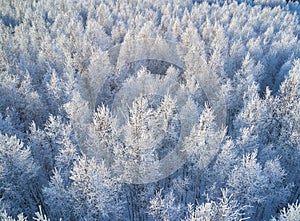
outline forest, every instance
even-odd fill
[[[103,220],[120,221],[241,221],[245,220],[300,221],[300,6],[298,1],[275,0],[42,0],[0,0],[0,220],[9,221]]]

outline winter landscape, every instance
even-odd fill
[[[240,221],[244,220],[300,221],[300,62],[300,6],[298,1],[274,0],[197,0],[0,0],[0,220],[9,221],[37,220],[42,221],[68,220],[155,221]]]

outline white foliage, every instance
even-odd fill
[[[214,117],[212,109],[210,109],[207,105],[200,116],[198,124],[192,128],[190,135],[185,139],[184,144],[184,149],[188,154],[199,169],[202,169],[208,165],[208,164],[216,154],[218,151],[222,140],[224,136],[224,131],[220,131],[214,121]]]
[[[149,220],[146,209],[151,205],[153,214],[157,220],[171,220],[182,218],[177,209],[179,205],[200,200],[204,191],[212,190],[213,199],[198,206],[189,208],[188,220],[243,220],[251,214],[253,220],[267,220],[290,201],[296,201],[299,195],[300,105],[299,98],[300,84],[299,3],[282,0],[211,0],[207,1],[175,0],[170,1],[152,0],[132,0],[122,1],[100,0],[87,1],[81,0],[27,0],[0,1],[0,132],[0,148],[0,196],[7,212],[0,213],[3,220],[15,220],[22,211],[29,219],[44,220],[52,219],[75,220],[117,220],[118,214],[121,220]],[[176,158],[162,169],[157,162],[175,147],[185,164],[175,172]],[[279,220],[298,220],[299,205],[295,203],[281,212]],[[168,169],[174,173],[164,179],[151,184],[133,185],[133,179],[148,180],[150,176],[157,177]],[[219,127],[228,120],[228,140],[222,144],[226,131]],[[170,193],[163,196],[160,192],[150,201],[155,190],[164,188]],[[130,182],[118,189],[114,179]],[[39,210],[35,217],[36,205],[41,205],[46,211]],[[120,209],[116,195],[121,197],[122,204]],[[107,107],[96,108],[102,101]],[[227,186],[228,191],[214,191]],[[18,220],[27,220],[21,214]],[[203,104],[207,101],[211,108]],[[253,207],[242,207],[249,204]]]
[[[72,184],[69,191],[74,201],[74,215],[79,219],[98,220],[109,215],[109,213],[113,211],[118,209],[117,206],[113,208],[111,206],[116,196],[117,186],[114,180],[110,177],[110,173],[103,162],[98,165],[94,159],[88,160],[84,155],[79,161],[75,162],[73,169],[72,168],[70,179],[72,180]]]
[[[185,219],[185,221],[198,221],[203,220],[207,221],[212,220],[237,221],[247,220],[250,218],[244,216],[244,212],[242,211],[247,207],[239,205],[239,202],[234,199],[233,200],[233,195],[229,195],[227,189],[221,189],[222,197],[217,200],[219,201],[209,201],[205,203],[200,204],[202,205],[195,206],[191,204],[188,205],[188,214]]]
[[[169,221],[178,219],[180,215],[180,206],[175,202],[175,198],[173,192],[168,193],[164,196],[162,196],[162,190],[156,192],[155,196],[150,202],[149,213],[157,220]]]
[[[32,194],[37,194],[34,190],[36,184],[34,181],[37,176],[38,172],[38,168],[31,155],[30,148],[23,145],[23,143],[14,136],[12,137],[5,135],[0,134],[0,184],[1,197],[3,198],[3,202],[9,207],[10,211],[14,216],[22,212],[29,214],[32,212],[31,210],[33,206],[33,199],[29,196]]]
[[[300,205],[297,201],[296,203],[290,205],[290,203],[287,208],[283,208],[280,213],[280,215],[278,219],[273,218],[271,221],[296,221],[300,219]]]

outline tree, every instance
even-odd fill
[[[55,69],[52,69],[47,72],[44,77],[43,84],[45,87],[43,95],[44,102],[47,107],[48,112],[53,115],[60,115],[64,118],[66,114],[63,107],[65,104],[71,101],[72,97],[73,90],[76,86],[76,80],[77,76],[74,70],[68,67],[67,66],[62,73],[58,73]]]
[[[220,152],[217,156],[212,168],[207,172],[208,180],[213,184],[214,182],[216,186],[224,188],[227,181],[229,177],[231,172],[236,164],[237,156],[236,146],[235,143],[231,139],[227,138],[224,144],[222,144],[220,148]]]
[[[110,62],[108,53],[100,50],[99,48],[91,53],[90,60],[90,62],[87,68],[87,71],[81,74],[82,78],[83,81],[85,85],[85,89],[87,94],[81,93],[81,94],[85,96],[83,97],[90,102],[90,105],[92,110],[96,109],[95,102],[96,104],[98,93],[99,93],[112,70],[112,68]]]
[[[193,200],[199,200],[202,189],[205,185],[206,179],[203,171],[206,170],[210,163],[211,163],[218,152],[222,141],[225,135],[225,130],[219,129],[214,120],[213,110],[206,105],[202,113],[199,118],[199,122],[194,125],[189,135],[184,139],[183,144],[183,150],[186,151],[188,157],[190,161],[190,166],[189,171],[191,172],[190,176],[192,180]]]
[[[74,207],[73,207],[75,219],[82,219],[95,220],[104,219],[105,217],[112,216],[112,214],[118,214],[118,204],[116,204],[117,193],[118,187],[117,183],[112,179],[110,172],[105,166],[104,162],[97,164],[94,159],[88,159],[84,155],[79,161],[75,162],[73,169],[72,168],[70,179],[72,180],[72,184],[69,191],[71,195],[74,202]],[[110,206],[114,204],[114,207]]]
[[[155,111],[151,108],[149,108],[148,99],[140,96],[132,103],[132,107],[129,111],[129,116],[126,116],[126,123],[123,128],[124,136],[124,142],[125,154],[124,159],[125,161],[123,174],[124,178],[130,181],[135,182],[143,182],[143,180],[149,176],[156,176],[154,175],[160,171],[148,171],[152,174],[147,174],[147,165],[153,163],[157,160],[157,156],[156,149],[158,143],[161,139],[161,135],[159,133],[157,120],[159,120],[155,118]]]
[[[53,174],[48,185],[49,186],[44,187],[43,189],[43,193],[45,198],[45,202],[49,209],[49,216],[55,219],[69,220],[73,218],[74,218],[74,207],[73,209],[74,203],[71,193],[70,192],[70,183],[66,182],[61,175],[59,170],[55,169],[54,168],[53,173]]]
[[[71,127],[71,125],[64,122],[61,116],[56,117],[51,114],[43,130],[38,128],[37,127],[34,122],[32,124],[30,128],[29,143],[32,148],[32,153],[36,162],[38,162],[41,167],[41,177],[47,179],[40,182],[44,182],[50,178],[51,173],[55,166],[55,159],[59,154],[61,152],[66,151],[68,148],[77,149],[73,146],[75,142],[74,133]]]
[[[188,214],[185,219],[185,221],[211,220],[237,221],[246,220],[249,218],[243,218],[244,214],[243,210],[246,208],[244,206],[240,205],[238,201],[234,199],[233,195],[229,195],[228,190],[226,189],[221,189],[222,197],[217,200],[219,201],[208,200],[208,202],[200,204],[201,205],[194,206],[191,204],[188,205]]]
[[[287,173],[286,172],[282,167],[280,163],[280,159],[278,158],[273,159],[275,160],[268,160],[265,164],[263,169],[263,173],[266,178],[267,182],[267,187],[265,191],[266,195],[266,200],[260,212],[264,220],[270,219],[271,215],[271,214],[275,214],[277,210],[285,205],[288,201],[290,197],[293,187],[292,189],[293,184],[286,184],[287,182],[286,177]]]
[[[280,107],[278,107],[279,115],[281,119],[282,123],[281,130],[281,134],[280,138],[282,142],[292,147],[296,147],[298,150],[300,146],[299,140],[300,142],[300,130],[298,122],[300,122],[300,118],[299,116],[300,110],[300,106],[299,102],[300,98],[300,79],[299,75],[300,59],[294,61],[294,65],[286,79],[282,84],[280,88]]]
[[[257,158],[257,152],[252,152],[254,153],[244,155],[241,164],[235,166],[231,174],[227,183],[230,193],[232,193],[237,201],[241,203],[241,205],[248,206],[252,206],[252,209],[247,211],[247,215],[252,215],[255,211],[256,207],[256,203],[261,204],[265,201],[265,193],[264,191],[267,186],[267,181],[264,176],[261,165],[257,161],[256,156]]]
[[[300,86],[300,82],[299,71],[300,63],[299,59],[294,61],[294,65],[287,75],[285,80],[282,84],[280,88],[279,100],[277,104],[276,111],[277,116],[279,124],[279,138],[276,143],[276,150],[281,157],[281,161],[283,166],[288,173],[288,180],[293,180],[295,184],[299,183],[299,178],[297,175],[295,178],[295,174],[299,173],[300,169],[299,161],[298,160],[300,152],[299,153],[300,147],[300,130],[299,125],[300,119],[299,115],[300,111],[300,92],[299,94]],[[298,184],[296,188],[299,188]]]
[[[1,220],[6,221],[27,221],[27,217],[25,217],[22,213],[17,216],[17,220],[12,217],[8,215],[6,211],[2,212],[1,210],[0,215]]]
[[[46,198],[46,202],[50,209],[50,217],[57,219],[58,218],[66,220],[72,219],[81,220],[93,220],[106,219],[110,218],[113,219],[117,217],[120,210],[120,206],[118,200],[118,196],[119,186],[116,181],[112,176],[111,172],[107,169],[103,161],[98,164],[93,158],[89,159],[84,155],[75,161],[70,172],[70,182],[67,182],[62,178],[59,170],[54,169],[53,174],[50,181],[49,186],[43,189]],[[113,203],[114,207],[110,207]]]
[[[278,139],[279,131],[280,126],[278,120],[276,112],[276,107],[278,103],[278,99],[270,94],[272,93],[267,87],[264,98],[261,98],[258,92],[258,87],[256,84],[252,84],[247,90],[244,95],[244,106],[238,115],[234,122],[234,126],[236,131],[236,135],[240,137],[242,147],[242,151],[250,152],[257,148],[260,151],[265,147],[263,146],[273,142]]]
[[[89,106],[89,102],[83,98],[80,92],[82,92],[81,90],[76,88],[72,92],[71,100],[67,103],[64,106],[65,109],[75,132],[76,140],[80,147],[83,152],[87,151],[86,150],[86,146],[85,144],[87,136],[88,128],[90,122],[92,118],[92,115],[91,106]]]
[[[257,160],[257,151],[252,152],[254,153],[244,155],[240,165],[236,165],[229,177],[227,184],[230,192],[238,202],[245,206],[250,206],[250,208],[244,211],[246,215],[250,215],[255,220],[269,218],[276,208],[280,207],[282,202],[286,202],[290,194],[289,189],[290,189],[289,185],[285,186],[285,172],[282,168],[278,159],[266,161],[263,168]]]
[[[300,219],[300,204],[297,202],[290,205],[290,203],[287,208],[283,208],[280,212],[278,219],[274,218],[273,218],[269,221],[296,221]]]
[[[93,156],[98,162],[104,161],[107,166],[112,166],[114,163],[114,151],[118,145],[119,140],[120,132],[117,127],[117,118],[113,117],[110,111],[107,107],[103,106],[102,107],[98,107],[97,111],[94,113],[92,121],[89,127],[89,130],[87,144],[87,152],[88,156]]]
[[[32,86],[32,80],[28,72],[24,72],[18,73],[23,75],[22,77],[3,72],[5,73],[0,75],[1,81],[0,86],[1,98],[0,111],[5,117],[7,109],[13,110],[17,112],[14,121],[19,121],[17,127],[23,132],[25,132],[27,127],[29,126],[32,120],[37,121],[37,124],[41,125],[45,120],[45,116],[46,110],[45,110],[38,93]]]
[[[156,192],[155,197],[150,201],[149,214],[153,216],[155,220],[159,220],[168,221],[179,219],[180,217],[181,208],[176,201],[173,192],[171,192],[167,193],[163,198],[162,194],[162,190]]]
[[[225,134],[225,130],[219,130],[214,120],[213,110],[206,105],[199,119],[198,124],[193,127],[189,136],[185,138],[184,145],[184,150],[187,152],[191,159],[200,170],[206,167],[217,153],[219,149],[222,140]]]
[[[14,136],[10,137],[6,135],[0,134],[0,183],[1,185],[0,192],[3,202],[8,208],[10,213],[15,217],[19,214],[22,213],[26,214],[26,216],[32,216],[35,209],[35,205],[40,202],[40,198],[37,187],[38,187],[37,179],[38,173],[39,175],[38,167],[34,161],[29,147],[24,146],[24,144]]]
[[[233,86],[235,89],[234,97],[231,98],[231,102],[235,103],[231,106],[236,114],[243,106],[242,100],[238,99],[244,96],[244,94],[248,87],[250,87],[254,84],[256,84],[253,82],[260,82],[260,78],[263,71],[263,69],[262,65],[258,62],[258,64],[255,64],[255,61],[251,57],[249,53],[248,52],[245,57],[241,65],[241,66],[234,75]]]

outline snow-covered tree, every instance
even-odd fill
[[[136,182],[140,182],[144,179],[150,176],[157,176],[154,174],[159,173],[158,168],[153,171],[148,171],[152,174],[147,174],[147,164],[148,165],[155,162],[158,158],[156,151],[156,147],[158,143],[161,139],[161,134],[159,134],[157,119],[155,117],[155,111],[149,107],[148,99],[140,96],[132,103],[132,107],[129,111],[129,116],[126,116],[126,124],[123,129],[124,133],[124,143],[125,147],[124,154],[125,154],[124,159],[124,169],[123,174],[124,178],[130,181]]]
[[[35,209],[35,205],[39,203],[41,199],[37,188],[39,184],[37,183],[38,169],[39,169],[33,158],[29,147],[24,146],[24,144],[14,136],[10,137],[6,135],[0,134],[0,182],[1,186],[0,191],[2,201],[9,211],[9,213],[15,217],[20,213],[24,213],[27,216],[33,215]]]
[[[74,132],[69,124],[64,123],[62,117],[57,117],[50,115],[44,129],[38,128],[35,123],[31,124],[29,138],[29,143],[31,147],[33,156],[38,163],[41,167],[42,172],[41,176],[47,179],[50,177],[51,173],[55,166],[55,159],[60,153],[65,151],[70,148],[76,150],[74,138]]]
[[[214,117],[213,110],[206,105],[206,106],[199,118],[199,122],[193,128],[190,135],[185,139],[184,144],[184,150],[187,152],[191,159],[200,170],[206,167],[217,153],[220,147],[223,138],[225,134],[223,130],[219,130],[219,129],[214,121]]]
[[[174,220],[178,219],[179,221],[181,209],[176,200],[174,196],[173,192],[168,193],[164,196],[162,196],[162,190],[156,192],[155,196],[152,200],[151,198],[150,204],[151,204],[149,208],[150,212],[148,213],[153,216],[155,220],[160,220],[167,221]]]
[[[55,169],[54,168],[53,174],[50,180],[49,185],[43,189],[43,193],[45,197],[45,202],[49,209],[48,213],[50,217],[53,217],[53,219],[58,219],[69,220],[73,218],[74,214],[73,215],[74,210],[73,208],[74,204],[69,188],[68,184],[62,177],[59,170]]]
[[[283,208],[280,212],[280,217],[279,215],[278,219],[274,218],[271,219],[271,221],[295,221],[300,219],[300,204],[297,202],[290,205],[290,203],[287,208]]]
[[[97,111],[94,113],[92,121],[89,128],[87,146],[88,144],[87,151],[87,155],[95,157],[99,162],[104,161],[108,166],[112,166],[114,157],[114,150],[118,145],[120,133],[117,128],[117,118],[113,117],[110,111],[107,107],[103,106],[102,107],[98,107]]]
[[[244,217],[244,212],[242,211],[246,208],[244,206],[240,205],[238,201],[233,198],[233,195],[229,195],[228,190],[226,189],[221,189],[222,197],[220,198],[216,201],[208,200],[208,202],[204,203],[195,206],[191,204],[188,205],[188,214],[185,218],[184,220],[188,221],[209,220],[217,220],[236,221],[247,220],[248,218],[249,217]]]
[[[73,180],[69,191],[74,202],[73,210],[75,219],[80,219],[97,220],[117,214],[118,209],[118,205],[116,201],[118,186],[111,176],[109,170],[105,166],[104,162],[97,164],[94,159],[87,159],[84,155],[79,161],[75,162],[73,169],[72,168],[70,179]],[[114,204],[114,207],[110,206]]]
[[[244,155],[240,165],[235,166],[230,175],[227,183],[229,190],[233,195],[236,200],[245,206],[250,206],[250,209],[244,212],[252,218],[255,219],[270,218],[270,210],[276,210],[276,207],[280,207],[281,203],[287,201],[290,193],[288,187],[285,186],[285,172],[280,165],[278,159],[267,161],[263,168],[257,160],[257,151],[252,152],[254,153]]]

